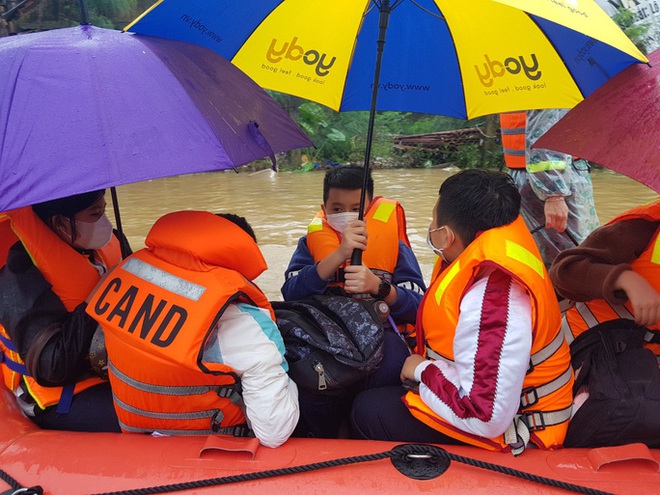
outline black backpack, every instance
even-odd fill
[[[361,300],[339,295],[318,295],[306,300],[279,302],[271,302],[275,312],[277,325],[283,337],[290,376],[298,386],[311,390],[332,393],[357,382],[366,377],[377,369],[383,357],[383,319],[377,308],[379,304],[386,304],[379,300]]]
[[[618,319],[599,324],[580,335],[570,344],[572,364],[576,374],[574,394],[584,387],[589,389],[589,398],[577,411],[570,422],[564,446],[569,447],[596,447],[621,445],[629,443],[643,443],[651,447],[660,447],[660,372],[657,359],[652,351],[642,346],[646,341],[658,341],[659,333],[637,325],[632,320]]]

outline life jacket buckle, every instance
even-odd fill
[[[536,410],[531,411],[526,411],[520,414],[520,420],[525,424],[530,432],[546,430],[546,426],[544,416],[542,411]]]
[[[521,390],[521,408],[529,407],[535,405],[539,400],[538,392],[536,387],[529,387]]]
[[[251,436],[251,430],[246,426],[242,425],[238,425],[233,428],[233,436],[236,437],[246,437]]]
[[[214,432],[216,432],[220,430],[222,421],[224,419],[224,415],[222,411],[220,410],[219,410],[215,412],[211,418],[210,423],[210,429]]]

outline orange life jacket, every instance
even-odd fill
[[[621,318],[634,319],[633,308],[629,301],[623,304],[612,305],[603,299],[599,299],[586,302],[577,302],[573,307],[566,311],[564,321],[564,330],[567,339],[571,340],[588,329],[600,323],[611,320]],[[630,263],[632,270],[643,276],[656,291],[660,293],[660,226],[646,248],[637,259]],[[625,212],[611,220],[607,225],[631,219],[642,218],[651,221],[660,221],[660,199],[651,203],[634,208]],[[645,345],[654,351],[655,355],[660,356],[660,344],[649,343]],[[657,323],[648,327],[652,330],[659,331],[660,327]],[[654,337],[651,333],[648,340]]]
[[[453,361],[453,342],[460,311],[461,300],[482,267],[496,266],[510,274],[526,288],[531,297],[533,334],[530,368],[524,380],[519,411],[513,424],[505,434],[497,438],[484,438],[464,432],[447,422],[427,406],[417,393],[409,392],[405,397],[405,401],[414,416],[436,430],[465,442],[491,450],[525,449],[516,439],[516,431],[526,442],[527,438],[540,447],[551,448],[561,446],[565,436],[571,411],[573,378],[568,347],[560,331],[561,318],[553,288],[535,243],[523,221],[521,217],[508,225],[483,232],[445,269],[432,282],[423,299],[417,321],[418,349],[426,348],[426,358]],[[525,427],[529,433],[525,439]]]
[[[500,119],[501,137],[505,162],[507,167],[513,169],[526,169],[526,158],[525,154],[526,146],[526,139],[525,135],[526,123],[526,112],[518,112],[504,113],[500,114]]]
[[[93,295],[86,311],[104,328],[109,365],[109,375],[120,425],[124,432],[160,432],[172,434],[247,434],[246,420],[241,405],[239,378],[233,368],[223,364],[202,361],[204,350],[215,335],[216,324],[230,303],[242,301],[268,310],[275,318],[267,298],[251,281],[266,269],[266,263],[257,245],[249,235],[234,223],[208,212],[182,211],[165,215],[154,224],[146,239],[147,248],[132,254],[112,272]]]
[[[369,236],[367,247],[362,256],[362,262],[372,270],[376,275],[385,280],[392,282],[399,254],[399,241],[403,242],[410,247],[410,243],[407,234],[405,212],[399,202],[378,196],[372,200],[364,216]],[[307,245],[315,262],[319,262],[338,248],[341,242],[340,235],[327,223],[324,211],[319,211],[308,226]],[[408,324],[398,324],[399,331],[410,343],[414,343],[415,332],[414,325]],[[349,262],[344,262],[337,270],[329,286],[344,286],[343,270]],[[370,294],[351,294],[352,297],[364,299],[374,297]]]
[[[370,204],[364,216],[369,236],[367,248],[363,253],[362,261],[367,266],[377,275],[391,282],[398,258],[400,241],[410,246],[406,231],[405,212],[399,202],[381,197],[376,197]],[[321,210],[308,226],[307,245],[315,262],[321,261],[338,248],[341,242],[340,236],[326,221],[325,213]],[[346,261],[339,268],[332,281],[329,285],[344,287],[342,272],[343,268],[347,265]]]
[[[0,213],[0,235],[3,239],[3,251],[0,256],[4,264],[9,247],[20,240],[35,265],[49,283],[68,311],[72,311],[85,300],[100,278],[98,271],[90,262],[87,256],[80,253],[59,238],[44,222],[39,219],[30,206]],[[23,361],[18,354],[6,330],[0,325],[0,349],[4,355],[2,370],[5,385],[13,392],[23,379],[28,391],[40,407],[44,408],[58,403],[66,397],[71,398],[70,391],[65,387],[45,387],[40,385],[28,374]],[[121,256],[119,241],[113,236],[109,244],[95,253],[109,269],[120,262]],[[89,377],[77,382],[73,390],[74,394],[103,382],[99,377]]]

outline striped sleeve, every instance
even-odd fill
[[[454,363],[424,361],[415,370],[416,377],[420,382],[420,392],[422,400],[441,417],[456,427],[466,432],[488,438],[493,438],[503,433],[509,425],[518,409],[522,385],[528,366],[532,340],[531,313],[531,302],[526,290],[509,275],[497,269],[491,269],[483,274],[468,290],[461,301],[459,318],[454,341]]]

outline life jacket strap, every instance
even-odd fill
[[[59,414],[65,414],[69,412],[72,402],[74,394],[75,386],[73,383],[62,387],[62,391],[57,405],[56,412]],[[24,364],[13,360],[3,352],[0,352],[0,364],[6,365],[11,371],[27,377],[31,376]],[[6,347],[10,349],[13,347],[13,344],[7,346],[6,342],[12,343],[9,340],[3,337],[1,340],[5,343]]]
[[[65,414],[69,412],[72,402],[74,395],[75,384],[70,384],[63,386],[61,394],[57,405],[56,412],[59,414]]]
[[[240,393],[240,386],[232,385],[221,385],[223,386],[211,385],[179,386],[172,386],[156,385],[140,381],[128,376],[122,372],[114,365],[112,361],[108,361],[108,368],[116,378],[133,388],[148,393],[175,396],[181,396],[200,395],[214,390],[221,397],[229,397],[235,392]]]
[[[569,420],[571,416],[572,409],[572,405],[564,409],[553,411],[527,411],[515,416],[514,419],[504,434],[504,441],[511,449],[512,454],[515,456],[522,454],[526,448],[531,438],[531,432],[543,430],[548,427],[558,425]]]
[[[644,338],[645,342],[649,343],[660,344],[660,331],[649,330],[645,333]]]
[[[565,385],[570,381],[572,374],[572,368],[569,366],[562,375],[547,383],[541,386],[524,388],[521,393],[520,408],[523,409],[535,405],[541,398],[551,394]]]
[[[188,436],[211,435],[230,435],[238,437],[254,437],[255,435],[253,431],[244,424],[228,427],[215,429],[201,430],[184,430],[166,429],[160,428],[157,430],[159,433],[176,436]],[[128,426],[120,421],[119,424],[123,431],[133,433],[153,433],[155,429],[150,429]]]
[[[561,346],[565,340],[563,332],[560,330],[555,337],[551,342],[541,349],[535,353],[530,356],[530,364],[528,369],[527,374],[531,373],[534,369],[536,365],[537,366],[552,356]]]
[[[29,376],[27,369],[24,364],[16,362],[8,356],[3,352],[0,352],[0,363],[5,364],[12,372],[18,373],[22,375]]]
[[[17,349],[12,341],[0,332],[0,342],[9,350],[13,352],[18,352]]]
[[[449,364],[453,364],[453,360],[452,360],[441,355],[432,349],[427,342],[426,349],[426,356],[434,360],[440,360],[445,362]]]

